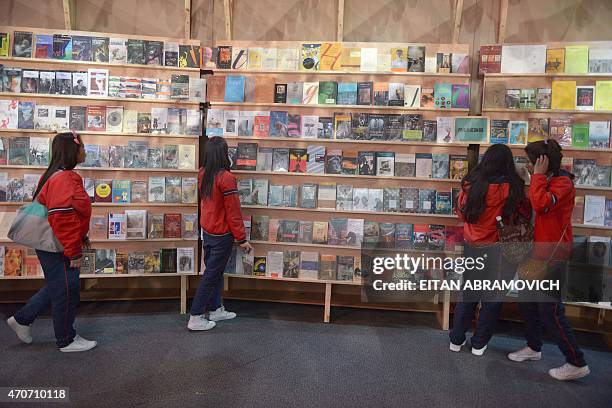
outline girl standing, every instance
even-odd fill
[[[45,286],[29,299],[26,305],[9,318],[7,323],[15,332],[20,340],[26,343],[32,343],[31,325],[39,315],[43,313],[51,306],[54,329],[58,348],[63,352],[77,352],[90,350],[98,344],[94,341],[86,340],[78,335],[73,327],[80,296],[79,274],[83,246],[89,248],[88,232],[91,213],[90,199],[83,186],[83,180],[73,169],[80,163],[84,162],[86,156],[81,137],[75,133],[60,133],[55,136],[52,143],[52,155],[50,163],[40,180],[33,198],[46,207],[48,212],[48,221],[56,237],[64,248],[63,254],[36,250],[45,278]]]

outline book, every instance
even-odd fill
[[[236,162],[236,166],[238,170],[255,170],[257,162],[257,143],[238,143]]]
[[[318,192],[318,197],[317,199],[319,208],[336,208],[336,183],[330,182],[324,183],[319,183]]]
[[[537,88],[536,93],[536,109],[551,109],[551,100],[552,88]]]
[[[583,74],[588,73],[589,57],[589,46],[585,45],[566,45],[565,48],[565,73],[572,74]]]
[[[317,132],[317,138],[322,139],[333,139],[334,131],[334,123],[332,117],[319,117],[318,127]]]
[[[461,180],[467,175],[468,171],[468,161],[467,156],[463,155],[450,155],[449,162],[450,171],[449,178],[455,180]]]
[[[9,52],[10,34],[8,33],[0,33],[0,57],[7,57],[9,56]],[[0,256],[4,256],[3,248],[0,248]],[[51,52],[49,50],[47,58],[51,58],[50,57]]]
[[[592,176],[597,166],[596,160],[592,159],[575,159],[573,165],[574,169],[574,173],[576,177],[575,182],[578,185],[587,185],[592,184]]]
[[[451,192],[444,192],[438,191],[436,194],[436,205],[435,214],[443,214],[447,215],[452,213],[452,197]]]
[[[282,84],[277,83],[276,85],[275,83],[274,103],[287,103],[287,85],[286,83]]]
[[[409,46],[407,50],[408,54],[407,59],[407,72],[425,72],[425,47],[421,46]]]
[[[378,212],[382,212],[384,208],[384,189],[372,189],[371,187],[368,191],[368,211]]]
[[[383,212],[399,212],[400,204],[400,192],[398,188],[385,188],[383,191]]]
[[[391,48],[390,52],[391,56],[391,72],[407,72],[408,68],[408,53],[406,48]]]
[[[352,118],[350,113],[334,113],[334,139],[350,139],[352,134],[351,127]]]
[[[454,132],[456,141],[461,142],[487,142],[488,126],[488,118],[484,117],[456,117],[454,121],[455,123],[455,127]]]
[[[380,232],[379,223],[377,222],[365,221],[363,231],[364,231],[363,246],[367,248],[375,248],[379,245]]]
[[[393,152],[376,152],[376,176],[394,176],[394,168],[395,160]]]
[[[144,40],[136,39],[127,39],[127,64],[145,64],[145,49]]]
[[[233,56],[232,46],[219,46],[217,49],[218,56],[217,57],[217,68],[222,69],[232,69],[232,54]]]
[[[403,136],[403,116],[399,114],[390,114],[386,116],[383,140],[402,140]]]
[[[572,147],[588,148],[589,144],[589,123],[572,123]]]
[[[303,44],[300,53],[300,63],[299,65],[300,71],[315,71],[319,70],[320,66],[320,58],[321,44]]]
[[[572,118],[570,117],[564,118],[552,117],[549,122],[550,126],[549,135],[550,139],[554,139],[558,142],[560,146],[565,147],[572,146]]]
[[[439,179],[449,179],[449,154],[432,154],[432,178]]]
[[[58,34],[53,34],[53,59],[72,60],[72,38],[70,35]]]
[[[558,80],[552,80],[552,86],[551,109],[566,110],[574,110],[576,107],[576,81]]]
[[[389,101],[389,87],[387,82],[374,82],[373,87],[373,105],[380,106],[387,106]]]
[[[126,215],[123,213],[108,213],[108,240],[125,240],[127,235],[126,228],[127,227],[126,220]]]
[[[327,149],[325,159],[325,174],[342,174],[342,149]]]
[[[352,210],[353,204],[353,185],[346,185],[338,184],[336,188],[336,210]]]
[[[165,176],[165,203],[181,203],[181,177],[177,176]]]
[[[91,97],[104,97],[108,96],[108,79],[109,73],[108,69],[103,69],[91,68],[87,70],[88,81],[87,79],[88,87],[88,91],[87,95]]]
[[[307,169],[307,164],[308,158],[307,153],[307,149],[293,148],[289,150],[289,171],[295,173],[305,173]]]
[[[589,147],[597,149],[606,148],[610,147],[610,121],[589,121]]]
[[[397,223],[399,224],[395,224],[395,249],[409,249],[413,248],[413,243],[412,239],[413,233],[413,225],[411,224]]]
[[[310,105],[318,103],[317,97],[318,98],[319,82],[290,82],[287,87],[287,104],[301,104]]]
[[[274,148],[273,152],[272,165],[272,171],[285,172],[289,172],[289,149],[283,148]]]
[[[113,249],[95,249],[95,274],[115,274],[115,261],[116,251]]]
[[[181,214],[165,213],[164,216],[164,238],[181,238]]]
[[[301,128],[299,131],[302,138],[317,138],[318,122],[318,116],[308,115],[301,115]]]
[[[415,153],[415,173],[416,177],[423,178],[431,178],[433,169],[432,154],[430,153]]]
[[[520,44],[518,45],[503,45],[501,52],[501,73],[514,73],[518,74],[535,73],[545,73],[546,53],[547,45],[528,45]]]
[[[536,88],[521,88],[519,91],[519,109],[536,109]]]
[[[594,105],[595,97],[594,98],[595,90],[595,86],[576,86],[576,99],[575,106],[576,110],[585,110],[589,111],[594,109]]]
[[[420,108],[421,98],[421,85],[404,84],[404,106],[412,108]]]
[[[418,208],[420,213],[427,214],[431,214],[435,213],[436,203],[436,190],[430,189],[419,189],[419,201]]]
[[[267,179],[254,179],[252,183],[252,188],[251,203],[256,205],[267,206],[268,204],[268,187],[269,183]]]
[[[506,99],[505,97],[506,108],[511,109],[519,109],[520,107],[520,89],[506,89]]]
[[[606,200],[605,196],[585,195],[584,202],[584,224],[586,225],[605,226]]]
[[[251,236],[252,241],[268,241],[269,235],[269,217],[261,215],[254,215],[252,219]]]
[[[287,128],[288,121],[288,117],[287,112],[283,111],[271,111],[270,114],[269,137],[288,137],[288,126]]]
[[[298,71],[299,51],[297,48],[277,48],[277,59],[276,61],[277,69],[281,71]]]
[[[319,83],[318,104],[336,104],[337,97],[338,93],[338,86],[337,82],[329,81],[320,81]]]
[[[491,144],[509,144],[509,120],[499,119],[492,119],[491,122],[490,133],[490,137],[489,139]]]
[[[362,46],[360,56],[360,72],[373,72],[377,71],[378,63],[378,48],[363,48]]]
[[[469,84],[452,84],[451,93],[452,91],[451,104],[451,108],[461,108],[465,109],[469,108],[470,100],[470,93]]]
[[[131,203],[131,180],[112,180],[112,190],[111,188],[112,202],[115,203]]]
[[[529,121],[514,121],[510,120],[508,125],[509,133],[509,144],[521,145],[525,145],[527,143],[527,139],[529,126]]]
[[[612,92],[612,81],[596,81],[595,96],[595,103],[594,110],[612,110],[612,104],[611,100]]]
[[[436,139],[438,143],[453,143],[455,140],[455,119],[452,117],[438,117],[436,127],[437,131],[437,135]]]
[[[528,118],[528,142],[533,142],[541,140],[545,140],[549,138],[549,125],[548,118]]]
[[[263,147],[258,147],[257,158],[256,171],[272,171],[273,152],[273,148]]]
[[[338,88],[337,105],[357,105],[357,83],[353,82],[342,82],[338,84]]]
[[[301,115],[297,114],[287,114],[287,137],[295,138],[300,137],[301,127]]]
[[[357,105],[372,105],[373,89],[373,82],[358,82],[357,85]]]
[[[343,153],[341,167],[342,165],[342,169],[341,173],[347,175],[353,175],[357,174],[357,168],[358,151],[346,150]]]
[[[165,177],[149,177],[148,186],[148,202],[159,202],[164,203],[166,195],[165,190],[166,183],[165,182]]]
[[[565,48],[556,48],[554,49],[546,49],[546,63],[545,67],[546,73],[565,73]]]
[[[319,146],[311,145],[307,147],[307,153],[308,161],[306,165],[306,172],[309,173],[320,174],[324,173],[325,168],[325,164],[326,148],[323,146]]]
[[[402,154],[404,153],[395,153],[395,163],[394,168],[396,177],[416,177],[416,157],[414,153]]]
[[[178,249],[176,248],[162,248],[159,255],[160,259],[160,265],[159,272],[164,273],[177,273],[178,269],[177,261],[178,255],[177,257]],[[147,268],[146,262],[147,258],[145,254],[144,265],[145,263],[145,271]]]
[[[404,83],[389,83],[388,100],[388,106],[404,106]]]
[[[266,276],[273,278],[278,278],[282,277],[283,269],[283,259],[284,255],[283,252],[275,251],[268,251],[266,258]]]
[[[437,53],[436,56],[436,72],[439,73],[451,73],[451,58],[452,54],[448,53]]]

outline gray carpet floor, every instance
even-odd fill
[[[34,325],[35,344],[22,345],[5,325],[0,325],[0,386],[70,386],[72,406],[88,407],[447,407],[609,407],[612,399],[612,354],[594,335],[580,335],[593,374],[588,378],[569,383],[558,382],[548,376],[547,370],[564,362],[555,345],[545,344],[542,362],[515,363],[506,359],[505,353],[523,346],[519,325],[502,323],[483,357],[472,356],[466,347],[461,353],[448,352],[448,334],[438,329],[434,317],[424,314],[334,309],[333,324],[320,323],[322,308],[316,307],[233,301],[226,305],[240,314],[238,319],[221,323],[211,332],[191,333],[185,330],[186,318],[173,312],[175,302],[98,303],[81,305],[77,325],[80,335],[100,341],[97,349],[86,353],[64,354],[56,351],[50,318],[42,317]],[[1,305],[0,317],[7,318],[19,305]]]

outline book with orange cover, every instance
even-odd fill
[[[223,102],[225,95],[225,76],[211,76],[207,78],[207,100],[211,102]]]
[[[320,71],[334,71],[342,69],[342,62],[341,58],[342,52],[342,44],[333,42],[335,43],[322,43],[320,50]]]

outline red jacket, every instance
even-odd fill
[[[39,193],[36,199],[47,208],[49,223],[55,235],[64,248],[64,255],[71,259],[81,258],[83,239],[88,235],[91,212],[91,205],[90,200],[83,186],[82,178],[72,170],[63,170],[49,178]]]
[[[502,215],[505,202],[509,195],[510,185],[506,182],[500,183],[490,183],[487,193],[486,200],[486,207],[484,211],[480,216],[477,223],[466,223],[463,211],[467,202],[469,191],[469,184],[464,185],[459,195],[458,203],[456,212],[460,220],[464,221],[464,240],[469,243],[485,244],[494,243],[499,240],[496,217]],[[529,218],[530,210],[526,198],[519,208],[520,212]]]
[[[246,241],[246,236],[237,187],[237,182],[235,176],[228,171],[224,170],[217,174],[214,184],[211,198],[200,200],[200,225],[205,232],[212,235],[222,235],[231,232],[237,242],[242,243]],[[201,168],[198,177],[198,185],[201,190],[201,188],[204,172]]]
[[[560,241],[559,247],[554,255],[553,259],[567,259],[571,253],[571,244],[573,240],[572,226],[571,221],[576,191],[570,174],[562,170],[558,176],[547,177],[546,175],[536,174],[532,175],[529,191],[529,198],[536,215],[535,218],[534,237],[535,246],[533,255],[537,258],[544,259],[552,255],[555,245]]]

